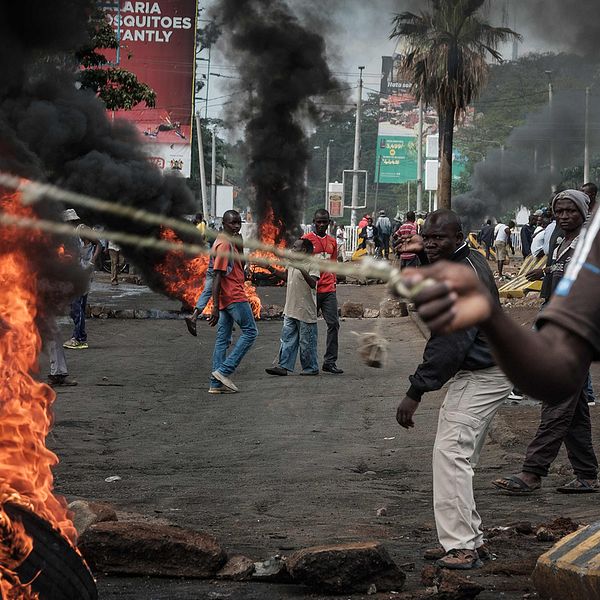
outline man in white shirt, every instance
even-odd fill
[[[545,231],[550,222],[550,218],[547,213],[542,213],[538,219],[538,225],[534,232],[531,247],[531,254],[537,258],[544,254]]]
[[[503,276],[503,267],[507,257],[507,247],[510,248],[513,254],[515,253],[511,237],[512,230],[515,226],[515,222],[511,220],[508,225],[501,223],[497,224],[494,231],[494,241],[498,267],[498,274],[501,279]]]

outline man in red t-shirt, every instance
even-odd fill
[[[418,230],[416,223],[416,215],[412,210],[406,213],[406,221],[400,227],[394,235],[395,238],[408,239],[417,234]],[[400,268],[419,266],[419,261],[417,255],[409,252],[400,252]]]
[[[326,350],[322,370],[334,374],[342,374],[343,370],[337,367],[339,322],[336,289],[336,274],[329,272],[322,272],[317,287],[317,310],[321,310],[324,319],[327,325],[327,331]],[[337,263],[338,248],[335,238],[326,233],[330,224],[330,216],[328,210],[320,209],[315,212],[313,220],[315,231],[302,236],[313,244],[313,254],[319,256],[325,260],[330,260]]]
[[[229,377],[233,373],[252,346],[258,334],[252,311],[245,292],[245,276],[242,258],[238,250],[243,247],[242,243],[232,243],[227,237],[218,235],[212,250],[217,254],[214,259],[213,304],[209,322],[212,327],[218,325],[213,356],[213,369],[209,392],[214,394],[233,393],[239,390]],[[236,210],[228,210],[223,215],[223,232],[231,237],[238,237],[241,226],[241,216]],[[228,357],[226,353],[230,342],[234,321],[241,328],[241,335]],[[233,258],[226,256],[218,256],[219,252],[233,254]]]

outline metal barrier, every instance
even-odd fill
[[[358,242],[358,232],[359,228],[356,226],[345,226],[344,231],[345,241],[343,259],[348,261],[350,256],[351,257],[356,250]]]

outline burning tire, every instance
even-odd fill
[[[32,582],[30,587],[39,594],[40,600],[97,600],[98,596],[95,582],[91,573],[82,558],[62,535],[47,522],[31,512],[19,506],[6,503],[3,508],[10,518],[22,522],[28,535],[33,539],[33,549],[27,558],[16,570],[22,583]]]

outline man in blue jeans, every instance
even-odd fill
[[[214,273],[213,284],[213,306],[208,323],[213,327],[218,325],[213,356],[213,368],[209,391],[213,394],[234,393],[240,391],[229,376],[233,373],[252,346],[258,334],[252,311],[245,292],[245,276],[242,258],[239,251],[242,247],[241,236],[239,245],[220,235],[215,242],[213,249],[216,253],[213,268]],[[233,209],[224,213],[222,222],[224,233],[231,237],[238,237],[241,226],[241,215]],[[227,353],[234,322],[241,328],[241,336],[228,356]],[[226,255],[219,256],[219,252]]]
[[[317,354],[317,312],[316,289],[320,274],[319,270],[313,267],[308,270],[302,268],[289,267],[284,275],[277,275],[287,281],[286,302],[284,310],[284,323],[281,334],[281,343],[278,357],[277,365],[266,369],[268,375],[284,376],[293,371],[299,350],[302,370],[301,375],[310,376],[319,374],[319,370]],[[306,239],[299,239],[291,246],[294,252],[312,255],[314,250],[312,243]],[[273,274],[278,274],[274,269],[270,269]]]

